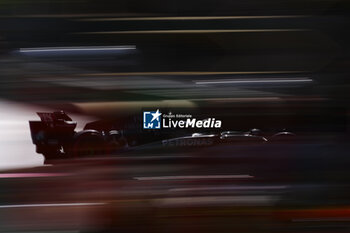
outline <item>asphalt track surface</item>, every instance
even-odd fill
[[[109,218],[107,209],[111,207],[121,210],[133,222],[140,222],[139,226],[126,227],[127,232],[141,232],[146,229],[141,224],[149,220],[162,219],[168,227],[154,232],[216,232],[220,229],[224,232],[231,232],[236,229],[242,232],[280,232],[281,228],[271,218],[271,212],[291,206],[295,208],[342,208],[350,204],[348,194],[350,189],[348,184],[350,160],[347,155],[348,147],[347,142],[332,136],[317,140],[299,141],[295,143],[280,143],[251,146],[217,146],[185,152],[167,150],[156,153],[144,150],[128,151],[117,155],[52,161],[50,165],[44,165],[42,156],[36,154],[30,139],[28,120],[37,119],[33,107],[6,102],[1,102],[0,124],[2,129],[0,133],[1,156],[0,191],[0,232],[77,232],[91,223],[97,223]],[[349,228],[346,216],[333,217],[335,222],[334,228],[322,228],[327,218],[307,218],[296,215],[294,222],[317,221],[324,232],[330,229],[334,232],[346,232]],[[202,208],[201,214],[212,216],[210,224],[202,220],[193,222],[193,215],[188,216],[188,211]],[[297,230],[288,228],[286,232],[309,232],[308,225]],[[256,216],[256,210],[262,211],[268,220]],[[176,220],[169,218],[164,219],[164,215],[179,216]],[[83,118],[75,116],[79,123],[85,123]],[[156,215],[151,214],[153,208],[157,209]],[[260,222],[270,222],[261,227]],[[226,228],[221,226],[231,222]],[[192,222],[186,222],[188,217]]]
[[[239,230],[243,232],[282,232],[273,216],[281,209],[286,208],[318,208],[343,207],[350,204],[347,194],[350,189],[347,182],[349,175],[349,160],[346,155],[347,144],[328,140],[323,141],[288,144],[283,143],[270,145],[227,147],[212,147],[187,153],[177,153],[159,154],[131,151],[117,155],[52,161],[52,165],[48,165],[34,168],[20,169],[0,173],[0,183],[3,188],[0,193],[0,207],[1,225],[0,232],[14,231],[21,232],[77,232],[91,223],[97,223],[109,218],[107,209],[113,207],[126,214],[126,218],[140,223],[139,227],[132,224],[125,228],[128,232],[142,232],[146,229],[142,223],[157,219],[167,221],[168,226],[161,230],[152,228],[152,232],[178,231],[189,232],[194,229],[204,232],[213,232],[220,229],[224,232]],[[186,218],[194,218],[188,213],[199,208],[202,214],[213,217],[208,224],[202,218],[196,222],[187,222]],[[333,216],[335,223],[333,232],[346,232],[349,228],[347,221]],[[314,219],[296,215],[293,221],[302,222],[317,221],[318,227],[328,221],[325,217]],[[300,232],[309,232],[309,226],[302,226]],[[256,216],[256,211],[263,211],[262,218]],[[164,214],[174,216],[164,220]],[[157,210],[155,216],[151,215],[153,208]],[[287,227],[285,232],[292,232],[294,225],[291,229]],[[268,221],[261,228],[261,221]],[[118,224],[131,224],[127,221]],[[91,218],[88,213],[94,213]]]

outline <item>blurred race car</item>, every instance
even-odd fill
[[[205,147],[223,144],[237,145],[246,144],[259,144],[277,140],[293,138],[295,134],[284,130],[273,134],[267,134],[258,129],[252,129],[248,131],[199,132],[192,132],[184,130],[143,130],[140,126],[142,125],[137,117],[126,118],[115,121],[97,121],[86,124],[83,130],[78,132],[75,130],[77,123],[70,118],[64,111],[49,113],[37,113],[42,121],[30,121],[31,138],[36,147],[36,152],[44,155],[45,159],[50,159],[62,157],[77,157],[91,155],[99,155],[112,154],[116,152],[127,151],[135,149],[152,148],[156,149],[163,148],[192,148]]]

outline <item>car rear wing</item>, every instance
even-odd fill
[[[47,123],[53,122],[55,119],[54,113],[42,112],[37,112],[37,113],[40,118],[42,122]]]
[[[72,120],[66,113],[62,111],[57,111],[59,112],[37,112],[38,116],[40,117],[41,121],[47,125],[52,127],[54,126],[56,122],[63,122],[63,121],[67,122],[71,122]]]
[[[41,121],[29,121],[30,128],[32,140],[34,144],[35,144],[41,141],[45,138],[47,139],[50,136],[68,134],[73,133],[77,123],[70,118],[67,114],[62,111],[58,112],[37,112],[38,116],[40,117]]]

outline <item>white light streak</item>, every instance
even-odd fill
[[[43,203],[41,204],[27,204],[9,205],[0,205],[0,208],[27,208],[44,207],[65,207],[82,206],[91,206],[98,205],[102,205],[105,203]]]
[[[225,84],[263,84],[282,83],[309,83],[314,81],[310,78],[293,78],[295,79],[289,78],[291,79],[229,79],[215,80],[209,81],[205,80],[193,81],[198,85],[206,85]]]
[[[248,175],[192,175],[190,176],[166,176],[148,177],[134,177],[135,180],[145,181],[152,180],[176,180],[195,179],[241,179],[254,178],[254,176]]]
[[[94,46],[96,47],[88,46],[68,47],[49,47],[29,48],[20,48],[19,51],[21,53],[31,53],[50,52],[72,52],[77,51],[81,52],[86,51],[113,51],[128,50],[132,50],[136,49],[136,46],[132,45],[127,45],[123,46]]]

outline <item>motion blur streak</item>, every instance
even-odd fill
[[[157,199],[154,201],[158,204],[162,206],[182,206],[188,207],[192,206],[211,205],[216,205],[220,206],[223,205],[246,206],[268,206],[272,205],[275,200],[278,200],[273,197],[269,196],[253,196],[255,195],[247,196],[242,196],[236,195],[238,196],[212,196],[204,197],[206,196],[196,197],[187,197],[171,198]]]
[[[46,203],[44,204],[33,204],[15,205],[0,205],[0,208],[27,208],[44,207],[62,207],[79,206],[90,206],[99,205],[103,205],[103,203],[52,203],[46,204]]]
[[[79,47],[51,47],[31,48],[21,48],[19,51],[19,52],[24,53],[32,53],[49,52],[74,51],[104,51],[123,50],[131,50],[136,49],[136,46],[103,46],[91,47],[93,46],[87,47],[81,46]]]
[[[44,177],[52,177],[67,176],[71,174],[59,173],[6,173],[0,173],[0,178],[27,178]]]
[[[133,179],[140,180],[172,180],[191,179],[230,179],[234,178],[232,179],[238,178],[236,179],[247,178],[253,178],[253,176],[247,175],[204,175],[202,176],[172,176],[154,177],[136,177]]]
[[[350,25],[350,0],[95,0],[0,0],[0,233],[260,233],[350,233],[350,228]],[[222,123],[220,128],[207,128],[214,120]],[[196,122],[187,129],[182,122]],[[168,121],[173,123],[171,128],[166,127]]]
[[[197,76],[204,75],[237,75],[264,74],[278,74],[282,73],[287,74],[302,73],[306,71],[290,71],[286,70],[286,71],[282,70],[280,71],[272,70],[270,71],[236,71],[220,72],[190,71],[186,71],[180,72],[182,71],[172,72],[127,72],[101,73],[79,74],[77,75],[82,76],[134,76],[141,75],[152,76],[173,75],[189,76],[193,75]]]
[[[131,17],[109,18],[91,18],[75,19],[78,21],[156,21],[161,20],[159,21],[166,20],[214,20],[235,19],[263,19],[284,18],[298,18],[309,17],[306,15],[272,15],[270,16],[190,16],[184,17],[186,16],[180,17]]]
[[[280,189],[284,189],[288,187],[289,186],[230,186],[224,187],[218,186],[214,186],[212,187],[208,187],[190,188],[178,188],[168,190],[171,192],[175,192],[194,191],[201,191],[220,190],[259,190],[276,189],[276,190]]]
[[[164,34],[172,34],[193,33],[243,33],[252,33],[257,32],[261,33],[268,32],[295,32],[310,31],[307,29],[235,29],[229,30],[231,29],[221,30],[213,30],[208,29],[204,30],[148,30],[126,31],[106,31],[86,32],[82,32],[78,34]]]
[[[0,154],[0,170],[18,168],[39,166],[43,164],[43,160],[42,156],[38,156],[33,149],[31,144],[30,133],[28,122],[28,119],[36,119],[37,117],[34,111],[45,111],[45,108],[37,106],[33,108],[33,106],[15,102],[2,100],[0,98],[0,147],[2,151]],[[91,121],[91,117],[77,117],[84,122]],[[79,128],[82,128],[84,123],[79,123]],[[25,173],[19,173],[24,175]]]
[[[256,84],[261,83],[268,83],[266,84],[273,83],[294,83],[292,82],[303,83],[312,82],[313,80],[309,78],[296,78],[294,79],[257,79],[253,80],[245,79],[244,80],[234,79],[228,80],[230,79],[221,80],[205,81],[194,81],[195,83],[199,85],[216,84],[243,84],[252,83]]]

